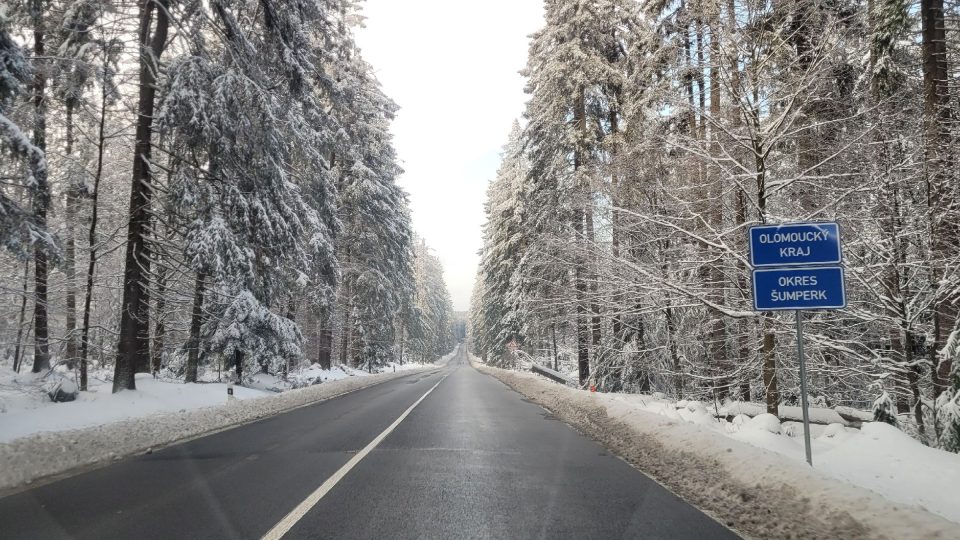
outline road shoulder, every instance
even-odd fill
[[[219,406],[135,418],[82,429],[39,433],[0,444],[0,463],[5,464],[0,470],[0,497],[76,474],[111,464],[124,458],[145,453],[200,437],[260,420],[399,378],[420,374],[436,369],[440,366],[425,366],[424,368],[343,379],[256,399],[227,402]]]
[[[955,538],[957,525],[920,508],[893,503],[870,491],[825,476],[803,464],[787,462],[765,451],[643,411],[621,411],[607,406],[602,397],[548,381],[537,375],[489,367],[471,359],[475,368],[498,379],[509,387],[544,407],[569,424],[608,447],[622,458],[678,495],[744,536],[762,538]]]

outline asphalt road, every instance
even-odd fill
[[[0,538],[137,538],[229,538],[258,539],[272,531],[286,538],[657,538],[700,539],[733,538],[737,536],[598,445],[494,379],[475,371],[461,354],[438,369],[401,378],[254,423],[204,437],[0,499]],[[370,444],[393,427],[373,448]]]

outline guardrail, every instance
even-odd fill
[[[531,367],[532,372],[548,378],[556,382],[567,385],[572,385],[573,383],[559,372],[535,363]]]

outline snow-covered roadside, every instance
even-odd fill
[[[784,458],[784,454],[753,446],[702,425],[653,413],[610,394],[591,393],[556,384],[534,374],[496,369],[474,362],[477,368],[494,376],[575,426],[593,436],[685,499],[716,516],[719,520],[744,535],[761,538],[825,538],[960,539],[960,525],[923,508],[891,500],[878,493],[831,476],[831,471],[809,467],[800,460]],[[858,468],[869,468],[868,464],[856,465],[838,460],[838,468],[849,464],[848,473],[856,477]],[[884,469],[871,471],[876,477],[889,473],[901,464],[893,462]],[[881,446],[892,445],[881,426]],[[960,505],[960,499],[947,497],[945,505]],[[907,484],[902,489],[911,491],[916,486]],[[864,437],[872,437],[871,429],[867,429]]]
[[[38,376],[30,373],[17,375],[5,368],[0,370],[0,426],[0,444],[37,433],[86,428],[118,421],[164,413],[176,412],[224,404],[227,400],[227,384],[221,383],[186,384],[155,379],[148,374],[137,374],[137,390],[111,394],[112,383],[92,377],[88,392],[80,392],[75,401],[64,403],[52,403],[44,392],[42,386],[31,381]],[[273,394],[261,390],[237,386],[233,394],[239,400],[258,398]]]
[[[919,506],[960,524],[960,455],[927,447],[894,427],[882,423],[864,422],[861,429],[845,428],[839,415],[830,409],[817,409],[818,420],[829,425],[811,425],[814,467],[821,473],[874,491],[892,501]],[[596,394],[611,416],[620,416],[634,409],[649,412],[701,427],[755,447],[778,453],[796,462],[805,461],[802,423],[786,421],[782,423],[773,415],[749,411],[753,417],[741,414],[729,421],[715,417],[713,408],[696,401],[676,401],[647,395],[627,394]],[[728,416],[724,409],[746,408],[744,403],[721,409],[721,416]],[[800,416],[799,407],[786,408],[797,409],[793,417]]]
[[[366,371],[343,365],[335,366],[328,370],[323,370],[319,364],[314,363],[311,366],[292,371],[286,379],[268,374],[257,374],[252,377],[253,381],[250,387],[271,392],[279,392],[342,379],[357,376],[367,376],[371,374]],[[422,364],[412,363],[398,364],[390,361],[381,369],[382,373],[422,369]]]
[[[263,418],[396,378],[435,368],[432,364],[392,372],[344,378],[281,393],[270,393],[247,389],[238,390],[246,398],[227,402],[225,384],[217,392],[208,392],[209,384],[187,385],[156,382],[164,387],[163,393],[182,392],[181,397],[190,395],[190,403],[201,408],[186,409],[183,401],[173,410],[141,406],[136,409],[141,415],[79,429],[41,432],[0,443],[0,490],[10,489],[37,480],[161,447],[172,443]],[[152,387],[148,378],[141,381],[147,384],[134,392],[122,392],[115,395],[105,394],[102,399],[90,400],[98,408],[95,414],[103,414],[102,408],[117,408],[122,415],[126,399],[147,403]],[[58,404],[47,404],[41,409],[67,412],[71,406],[85,406],[84,401]],[[206,402],[208,395],[216,397],[215,405]],[[205,396],[197,397],[193,388],[197,388]]]

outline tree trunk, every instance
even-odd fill
[[[581,268],[578,266],[574,269],[574,273],[576,296],[576,325],[579,381],[580,385],[585,385],[590,377],[589,352],[589,333],[586,319],[587,317],[587,310],[584,304],[585,300],[586,287]],[[577,233],[582,232],[582,226]]]
[[[913,333],[907,328],[903,328],[903,347],[906,376],[911,395],[917,428],[922,442],[925,442],[925,425],[922,410],[923,401],[919,386],[920,371],[919,366],[915,364],[914,357],[914,350],[915,342]]]
[[[947,260],[955,254],[958,237],[957,209],[950,183],[950,172],[952,165],[950,126],[952,116],[949,102],[948,71],[943,0],[921,0],[920,9],[922,28],[922,44],[924,99],[925,155],[927,170],[927,187],[931,234],[931,284],[936,290],[945,272]],[[934,367],[931,372],[934,384],[935,398],[949,386],[946,375],[950,370],[949,359],[939,359],[939,352],[943,347],[957,317],[957,308],[951,304],[951,290],[938,293],[933,309],[934,342],[930,352]]]
[[[681,32],[685,59],[687,69],[683,70],[682,81],[686,90],[688,105],[688,110],[684,120],[686,125],[681,125],[680,130],[694,136],[698,131],[695,111],[694,80],[692,65],[693,59],[692,42],[690,38],[690,17],[687,9],[685,0],[681,0],[677,13],[683,19]]]
[[[763,343],[762,351],[763,355],[763,379],[765,391],[767,413],[779,416],[778,408],[780,399],[776,369],[775,344],[775,335],[772,325],[772,320],[769,316],[764,316]]]
[[[98,222],[98,207],[99,187],[103,172],[106,137],[105,127],[108,95],[106,88],[102,88],[98,132],[97,163],[91,199],[91,218],[88,233],[88,239],[89,251],[87,272],[80,346],[80,390],[86,391],[88,382],[87,363],[89,348],[89,341],[90,321],[92,297],[97,256],[97,237],[96,230]],[[107,59],[105,52],[104,62],[106,65]]]
[[[234,364],[237,381],[238,386],[243,384],[243,372],[244,354],[241,350],[236,350],[234,354]]]
[[[721,400],[730,394],[729,373],[732,367],[727,357],[726,347],[727,339],[727,324],[722,313],[714,312],[709,331],[710,364],[713,368],[715,395]],[[710,20],[711,29],[710,38],[710,115],[714,122],[719,122],[722,115],[720,97],[719,70],[720,64],[720,47],[717,29],[719,25],[719,11]],[[712,233],[723,228],[723,185],[722,168],[710,166],[710,176],[708,182],[708,206],[706,218]],[[722,306],[725,302],[724,295],[726,283],[721,266],[723,259],[723,254],[719,249],[708,249],[710,263],[708,265],[708,295],[714,304]],[[711,127],[709,135],[711,156],[715,159],[720,160],[720,151],[719,130]],[[698,29],[698,61],[703,65],[702,31]],[[701,100],[703,100],[703,69],[698,69]]]
[[[403,357],[405,337],[405,325],[401,325],[399,349],[399,364],[403,366]]]
[[[736,325],[736,362],[738,366],[753,365],[755,356],[754,333],[755,319],[740,319]],[[739,59],[736,55],[731,55],[730,61],[726,65],[729,72],[731,105],[728,110],[729,120],[734,129],[742,127],[741,106],[741,79]],[[735,194],[735,211],[734,220],[738,230],[743,231],[737,243],[740,253],[747,253],[748,246],[746,240],[747,206],[748,194],[744,189],[737,187]],[[741,291],[750,291],[749,277],[750,268],[739,260],[733,264],[738,268],[737,289]],[[740,395],[743,400],[748,401],[752,400],[751,381],[754,375],[753,370],[745,370],[746,374],[740,381]],[[737,27],[736,14],[736,6],[734,0],[728,0],[726,9],[727,27],[732,30]],[[745,298],[741,294],[741,299],[749,303],[749,299]]]
[[[66,230],[64,266],[66,297],[66,317],[65,321],[66,359],[67,367],[72,370],[76,368],[78,353],[76,331],[76,250],[75,231],[76,211],[79,195],[75,180],[71,178],[66,190],[65,219]],[[73,129],[73,100],[68,99],[66,106],[66,142],[65,153],[67,160],[72,159],[74,142]]]
[[[195,283],[193,304],[191,316],[188,357],[185,376],[185,382],[192,383],[197,382],[199,360],[200,340],[200,333],[202,324],[205,280],[205,272],[198,272],[196,276]]]
[[[34,76],[32,86],[34,111],[33,144],[46,155],[46,105],[45,101],[46,79],[45,43],[43,14],[46,8],[44,0],[32,0],[31,4],[34,44]],[[34,358],[32,372],[37,373],[50,367],[47,307],[48,303],[48,265],[46,245],[34,245],[34,292],[35,296],[34,319]],[[31,174],[35,183],[33,198],[33,211],[38,229],[45,229],[50,199],[50,190],[48,182],[48,169],[46,164],[41,165],[31,159]]]
[[[736,337],[736,360],[738,366],[755,365],[755,347],[750,344],[755,343],[753,338],[754,334],[755,319],[745,319],[738,320],[736,325],[738,329]],[[738,243],[742,253],[747,253],[746,231],[745,226],[747,218],[747,195],[744,190],[738,189],[735,196],[735,219],[738,230],[744,231],[743,238]],[[752,369],[748,369],[740,382],[740,397],[745,401],[752,401],[751,382],[756,372]],[[748,279],[750,270],[745,263],[739,261],[735,263],[738,268],[738,291],[749,291],[751,286]]]
[[[25,260],[24,265],[23,282],[22,289],[21,304],[18,317],[16,342],[13,359],[13,371],[19,373],[22,362],[21,358],[23,333],[26,315],[26,308],[28,300],[29,266],[29,260]]]
[[[778,406],[780,402],[775,351],[775,333],[773,316],[769,314],[763,314],[762,321],[763,342],[762,346],[763,360],[763,379],[765,391],[767,413],[779,416]],[[766,211],[767,199],[765,177],[766,170],[765,155],[765,146],[759,128],[759,111],[753,111],[754,132],[755,176],[757,190],[758,216],[762,223],[766,223]],[[755,90],[754,103],[759,102]]]
[[[554,322],[551,327],[552,333],[552,341],[554,365],[554,371],[559,371],[558,350],[557,346],[556,331],[556,322]]]
[[[342,365],[350,365],[348,362],[351,358],[349,349],[352,343],[351,332],[352,334],[352,328],[351,288],[349,280],[344,280],[343,285],[343,295],[340,300],[341,304],[341,315],[339,318],[339,334],[338,338],[340,342],[339,353],[339,363]]]
[[[291,293],[288,298],[287,311],[285,317],[292,322],[296,322],[296,303],[294,295]],[[290,362],[290,357],[288,356],[283,366],[283,379],[286,380],[293,367]]]
[[[139,72],[139,92],[130,199],[118,352],[114,373],[113,392],[135,388],[135,375],[137,367],[149,365],[149,290],[150,254],[147,240],[152,192],[150,171],[152,128],[156,95],[155,75],[159,70],[159,61],[166,44],[169,21],[167,14],[167,0],[139,0],[139,27],[138,42],[140,49]],[[156,11],[156,24],[151,20]]]
[[[576,250],[574,268],[574,276],[576,295],[576,327],[578,351],[578,361],[579,381],[580,385],[585,385],[590,377],[589,352],[589,332],[587,320],[587,310],[585,305],[587,288],[584,275],[586,269],[582,252],[584,245],[584,212],[579,209],[574,211],[573,222],[576,238],[574,239]],[[578,131],[582,134],[586,129],[585,102],[584,91],[581,87],[575,101],[575,109],[574,113]],[[582,154],[581,143],[577,141],[577,146],[574,151],[574,175],[579,174],[582,164]],[[578,186],[581,191],[580,195],[585,195],[586,186]],[[579,201],[578,204],[587,204],[587,201]]]
[[[151,362],[151,372],[155,374],[159,372],[161,366],[165,344],[166,331],[164,310],[166,309],[165,303],[166,285],[166,269],[165,264],[161,261],[157,269],[156,285],[157,289],[157,294],[155,304],[155,314],[154,318],[155,322]]]
[[[321,316],[320,328],[318,338],[319,342],[318,347],[318,363],[322,369],[327,370],[331,369],[331,360],[333,340],[332,317],[328,314],[325,316]]]
[[[586,264],[590,271],[590,281],[589,288],[590,294],[591,330],[591,343],[595,360],[599,355],[602,340],[600,307],[597,298],[598,294],[598,290],[596,261],[592,259]],[[588,192],[587,210],[585,216],[586,237],[588,250],[594,246],[595,240],[594,219],[592,194]]]
[[[677,400],[683,399],[684,393],[684,382],[681,362],[676,342],[676,326],[672,306],[672,302],[668,297],[664,311],[667,331],[668,348],[674,374],[674,383]]]

